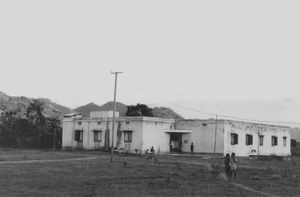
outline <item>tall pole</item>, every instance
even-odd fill
[[[214,143],[214,154],[216,151],[216,145],[217,131],[217,116],[216,114],[215,125],[215,130]]]
[[[56,138],[56,129],[54,129],[53,142],[53,150],[56,150],[56,142],[55,144]]]
[[[1,96],[0,103],[0,118],[2,115],[2,101],[3,101]],[[0,148],[1,146],[1,142],[2,138],[1,140],[2,136],[2,132],[0,127]]]
[[[115,75],[115,79],[114,94],[114,99],[113,114],[112,130],[112,140],[111,155],[111,163],[113,160],[113,156],[114,140],[114,136],[115,120],[116,104],[116,98],[117,82],[117,78],[118,74],[123,73],[121,72],[112,72],[110,73]]]

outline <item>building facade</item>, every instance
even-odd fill
[[[116,117],[115,122],[115,128],[113,132],[111,131],[112,125],[112,117],[108,114],[102,113],[90,118],[84,119],[77,117],[66,117],[63,121],[63,140],[62,145],[64,149],[85,149],[89,150],[102,149],[108,149],[112,147],[112,143],[115,149],[123,149],[129,152],[143,152],[153,146],[155,150],[163,154],[173,152],[190,152],[190,144],[194,143],[194,152],[201,153],[218,153],[223,154],[235,152],[237,156],[260,155],[275,155],[286,156],[290,155],[290,133],[288,127],[252,123],[228,120],[217,120],[213,119],[199,120],[179,120],[148,117]]]

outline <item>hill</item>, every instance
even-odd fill
[[[46,116],[51,117],[58,116],[62,118],[64,114],[75,112],[73,111],[79,112],[85,117],[89,117],[91,111],[113,111],[113,102],[111,101],[104,104],[100,106],[94,103],[90,103],[86,105],[81,106],[73,110],[65,106],[56,103],[47,98],[38,98],[44,105],[44,112]],[[20,113],[25,115],[27,106],[31,103],[34,98],[30,98],[23,96],[17,97],[8,95],[0,91],[0,112],[11,111],[19,111]],[[151,109],[153,109],[153,113],[155,117],[180,119],[184,119],[180,115],[173,111],[172,109],[164,107],[155,107]],[[126,116],[127,107],[128,106],[120,102],[116,102],[116,110],[119,112],[120,116]]]
[[[24,96],[16,97],[14,96],[10,96],[0,91],[0,111],[6,112],[7,111],[19,111],[21,114],[25,114],[27,106],[32,102],[33,98],[28,98]],[[50,99],[44,98],[38,98],[44,105],[44,112],[46,116],[51,117],[58,116],[62,118],[64,114],[71,113],[72,111],[70,108],[63,106],[51,101]]]
[[[127,109],[127,105],[124,104],[119,102],[116,102],[116,111],[118,111],[120,116],[125,116]],[[112,112],[113,108],[113,102],[108,102],[106,103],[100,107],[102,111],[107,111],[111,110]]]
[[[86,105],[81,106],[73,110],[80,113],[81,113],[83,117],[89,117],[91,111],[113,111],[113,102],[111,101],[106,103],[101,106],[97,105],[94,103],[90,103]],[[125,114],[127,110],[127,106],[122,103],[118,102],[116,104],[116,111],[118,111],[120,116],[125,116]]]
[[[184,119],[184,118],[172,110],[172,109],[164,107],[154,107],[153,109],[153,113],[154,117],[168,118],[171,119]]]
[[[90,112],[93,111],[113,111],[113,102],[111,101],[106,103],[101,106],[99,106],[93,103],[90,103],[86,105],[74,109],[74,111],[79,112],[84,116],[82,117],[89,117]],[[183,119],[183,117],[178,114],[171,109],[170,108],[162,107],[154,107],[153,110],[154,117],[169,118],[179,119]],[[120,116],[126,117],[125,116],[127,109],[127,105],[123,104],[124,103],[117,102],[116,105],[116,111],[118,111]]]
[[[83,117],[88,117],[90,116],[90,112],[93,111],[99,111],[101,110],[100,106],[99,106],[94,103],[90,103],[79,107],[73,110],[80,113],[81,113]]]

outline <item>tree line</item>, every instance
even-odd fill
[[[132,105],[131,106],[127,106],[127,110],[125,115],[128,116],[141,116],[154,117],[152,108],[149,108],[147,105],[143,104],[137,104],[136,106]]]
[[[40,100],[34,99],[25,110],[25,114],[23,114],[19,111],[9,111],[1,113],[0,122],[0,147],[13,147],[36,148],[53,148],[54,146],[57,148],[61,147],[61,141],[62,135],[61,122],[58,117],[49,117],[45,116],[44,111],[44,105]]]

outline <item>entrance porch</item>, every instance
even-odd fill
[[[183,152],[184,148],[186,151],[187,147],[182,147],[184,146],[188,146],[185,144],[183,144],[183,136],[185,135],[189,135],[193,132],[189,130],[167,130],[169,131],[164,131],[169,134],[169,152]]]

